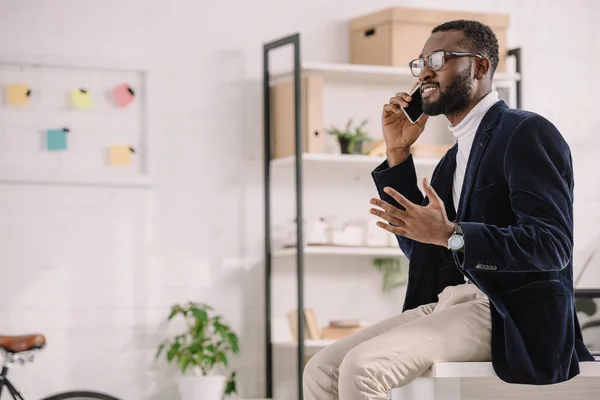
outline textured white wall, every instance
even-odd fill
[[[158,182],[152,191],[52,186],[0,185],[0,332],[10,334],[41,330],[49,337],[49,345],[34,365],[16,369],[11,375],[29,399],[70,387],[86,387],[109,391],[127,399],[176,399],[173,371],[153,361],[154,348],[162,336],[162,319],[173,302],[194,298],[212,303],[242,335],[243,354],[236,361],[243,396],[261,396],[263,388],[263,287],[261,267],[263,222],[262,212],[261,44],[298,31],[302,33],[302,57],[308,61],[346,62],[348,58],[347,19],[390,4],[385,1],[298,0],[222,1],[60,0],[0,0],[0,52],[117,58],[124,57],[151,63],[159,59],[166,96],[162,101],[159,150],[154,161]],[[596,207],[600,194],[593,170],[597,170],[600,118],[594,108],[600,83],[594,70],[600,60],[598,19],[600,11],[597,1],[499,1],[464,0],[452,2],[453,9],[509,12],[512,16],[509,45],[523,47],[524,107],[542,113],[556,123],[572,145],[577,169],[577,229],[582,238],[597,230],[600,214]],[[427,7],[448,7],[446,0],[428,1]],[[395,4],[423,6],[423,1],[395,1]]]

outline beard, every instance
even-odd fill
[[[430,116],[434,116],[442,114],[447,115],[452,115],[461,112],[467,108],[471,100],[472,88],[470,84],[471,74],[471,68],[467,67],[455,77],[446,89],[442,92],[438,82],[438,99],[432,102],[428,102],[424,98],[422,107],[425,114]]]

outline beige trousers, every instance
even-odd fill
[[[388,399],[388,394],[391,389],[405,385],[420,375],[435,362],[452,361],[491,361],[490,344],[491,328],[489,304],[487,297],[473,284],[463,284],[445,288],[438,296],[438,302],[425,305],[405,312],[368,327],[361,331],[334,343],[315,354],[306,365],[303,375],[304,400],[345,400]]]

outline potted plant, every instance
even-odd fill
[[[374,267],[383,273],[382,286],[382,292],[389,292],[398,287],[405,285],[407,282],[407,269],[405,265],[403,265],[402,261],[396,257],[386,257],[382,258],[377,258],[373,260]]]
[[[363,144],[371,141],[372,140],[369,135],[368,132],[363,129],[367,123],[369,119],[364,119],[361,123],[355,127],[353,133],[352,142],[354,146],[354,152],[358,154],[364,153]]]
[[[191,302],[181,305],[177,304],[172,307],[167,321],[172,321],[176,316],[181,316],[185,324],[185,330],[172,338],[164,341],[158,347],[156,359],[164,352],[168,363],[176,363],[183,374],[178,380],[181,395],[183,400],[221,400],[224,396],[236,392],[235,373],[225,374],[228,367],[229,356],[239,352],[237,335],[224,320],[222,316],[214,314],[212,306]]]
[[[359,125],[353,127],[353,120],[349,119],[344,128],[340,129],[334,126],[326,130],[330,134],[336,136],[339,143],[342,154],[362,153],[362,147],[363,143],[373,140],[369,136],[367,132],[363,130],[364,127],[368,121],[368,119],[364,119]]]

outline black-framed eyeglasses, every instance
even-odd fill
[[[437,71],[443,67],[447,56],[465,57],[467,56],[480,58],[484,58],[482,55],[474,53],[467,52],[445,51],[436,51],[425,57],[421,57],[411,61],[409,64],[409,67],[413,76],[418,77],[426,65],[433,71]]]

